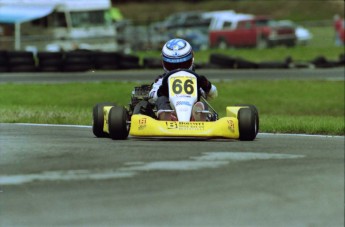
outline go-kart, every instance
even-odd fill
[[[131,101],[127,107],[118,106],[115,103],[107,102],[96,104],[93,109],[93,132],[96,137],[109,137],[115,140],[122,140],[127,139],[129,134],[133,137],[191,137],[222,138],[237,139],[247,141],[251,141],[255,139],[259,129],[259,116],[257,108],[253,105],[235,105],[226,107],[226,117],[218,119],[218,114],[200,93],[200,90],[197,83],[198,79],[198,75],[185,71],[179,71],[170,75],[167,79],[170,105],[173,109],[169,111],[176,116],[176,121],[159,120],[156,115],[157,110],[148,93],[151,89],[151,85],[142,85],[134,88],[132,92]],[[192,108],[194,104],[198,99],[205,104],[206,110],[198,111],[204,115],[204,121],[194,121],[192,115]]]

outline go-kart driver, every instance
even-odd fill
[[[177,38],[167,41],[169,42],[165,43],[162,49],[162,62],[165,73],[161,75],[159,75],[153,84],[149,96],[151,98],[154,100],[157,108],[157,115],[158,119],[163,120],[177,120],[175,115],[171,113],[172,108],[171,108],[168,95],[168,88],[166,83],[163,84],[163,78],[167,75],[171,75],[171,71],[186,70],[191,72],[194,74],[198,75],[198,83],[200,86],[200,92],[207,99],[212,99],[217,97],[217,88],[204,76],[199,75],[194,72],[194,56],[192,48],[190,44],[186,41],[182,39]],[[204,103],[199,101],[194,104],[192,111],[192,117],[197,121],[206,121],[206,116],[200,112],[205,109]]]

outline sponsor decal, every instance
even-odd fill
[[[139,123],[138,130],[142,130],[146,128],[146,124],[147,118],[141,118],[140,120],[139,118]]]
[[[146,125],[146,118],[143,118],[139,119],[139,124],[142,125]]]
[[[190,108],[177,107],[179,108],[177,110],[180,112],[185,112],[190,111]]]
[[[166,125],[167,129],[177,129],[178,127],[178,126],[177,122],[166,122]]]
[[[204,122],[179,122],[179,129],[182,130],[203,130],[205,129],[205,125]]]
[[[174,96],[184,98],[188,98],[193,97],[191,95],[181,94],[177,94]]]
[[[192,106],[190,102],[186,101],[177,101],[176,104],[176,106],[184,105],[188,106]]]
[[[231,120],[227,120],[228,125],[228,129],[232,132],[236,131],[235,130],[235,126],[233,121]]]
[[[204,122],[166,122],[166,125],[167,129],[171,129],[186,130],[198,130],[200,131],[205,130],[205,126]]]

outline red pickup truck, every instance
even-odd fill
[[[221,26],[213,30],[209,30],[209,41],[210,47],[216,47],[224,49],[230,47],[253,47],[262,48],[271,47],[277,45],[285,45],[290,47],[296,45],[296,40],[295,29],[291,27],[282,26],[278,26],[270,17],[263,16],[243,17],[236,17],[236,15],[233,19],[229,20],[223,22]]]

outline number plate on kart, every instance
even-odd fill
[[[169,95],[170,97],[179,96],[183,95],[193,97],[197,97],[197,84],[196,77],[193,75],[173,75],[169,77],[169,89],[170,93]]]

